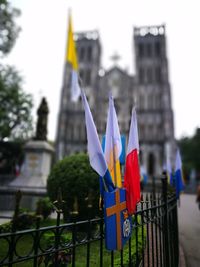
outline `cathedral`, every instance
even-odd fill
[[[103,69],[101,63],[101,46],[99,33],[96,31],[89,31],[74,34],[78,57],[80,82],[85,91],[94,119],[100,139],[105,135],[106,127],[108,104],[108,97],[110,90],[113,96],[121,135],[125,136],[126,144],[128,140],[129,131],[132,107],[136,106],[138,125],[140,151],[139,155],[141,164],[149,175],[160,175],[167,156],[170,157],[175,146],[173,118],[173,112],[171,102],[171,92],[168,74],[168,64],[166,42],[165,25],[141,27],[133,28],[133,50],[135,54],[135,64],[136,70],[134,75],[130,75],[127,71],[114,64],[112,68],[108,70]],[[58,118],[58,122],[56,144],[56,156],[57,160],[61,159],[65,156],[75,153],[87,151],[87,145],[84,112],[81,99],[74,103],[70,99],[71,67],[66,63],[64,71],[63,82],[61,93],[60,108]],[[114,58],[117,60],[117,54]]]

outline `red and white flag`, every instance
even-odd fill
[[[124,186],[126,190],[126,203],[128,211],[129,214],[133,214],[135,211],[137,203],[140,201],[140,169],[138,157],[139,149],[138,133],[137,124],[136,112],[134,108],[133,108],[132,112],[131,125],[130,124],[129,138],[127,151],[126,162],[125,173],[124,182]]]

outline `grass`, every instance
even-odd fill
[[[21,237],[17,242],[16,251],[19,255],[24,256],[30,252],[33,245],[33,238],[30,234],[26,234]],[[100,241],[95,241],[90,244],[90,265],[91,267],[95,266],[100,267]],[[75,251],[76,267],[85,267],[87,258],[87,244],[76,247]],[[51,231],[47,231],[42,237],[40,243],[43,249],[47,249],[49,245],[54,242],[54,236]],[[6,240],[0,238],[0,263],[8,252],[8,244]],[[132,233],[131,242],[131,248],[132,260],[135,261],[136,257],[136,232],[135,228]],[[107,251],[103,244],[103,266],[110,266],[111,262],[111,252]],[[123,257],[124,267],[128,266],[129,257],[129,253],[128,242],[127,242],[123,250]],[[138,227],[138,248],[139,258],[142,254],[142,231],[141,227]],[[33,260],[29,260],[27,261],[18,263],[13,265],[13,267],[33,267]],[[121,266],[121,257],[120,252],[116,251],[114,254],[114,266]],[[56,221],[52,219],[47,220],[42,222],[40,227],[44,227],[56,224]],[[61,237],[63,242],[66,242],[71,239],[71,233],[65,231]],[[144,241],[146,238],[146,230],[144,227]],[[42,267],[45,266],[43,262],[40,266]],[[71,267],[71,264],[66,265]]]

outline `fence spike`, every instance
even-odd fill
[[[62,191],[60,187],[59,186],[58,191],[57,200],[53,202],[53,204],[55,208],[57,213],[61,213],[63,212],[62,208],[64,203],[66,202],[62,200]]]

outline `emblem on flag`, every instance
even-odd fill
[[[112,192],[104,192],[104,203],[105,225],[105,238],[106,248],[109,250],[121,250],[126,241],[130,238],[132,225],[131,221],[131,217],[128,215],[126,207],[125,191],[126,190],[122,188],[118,188]]]

